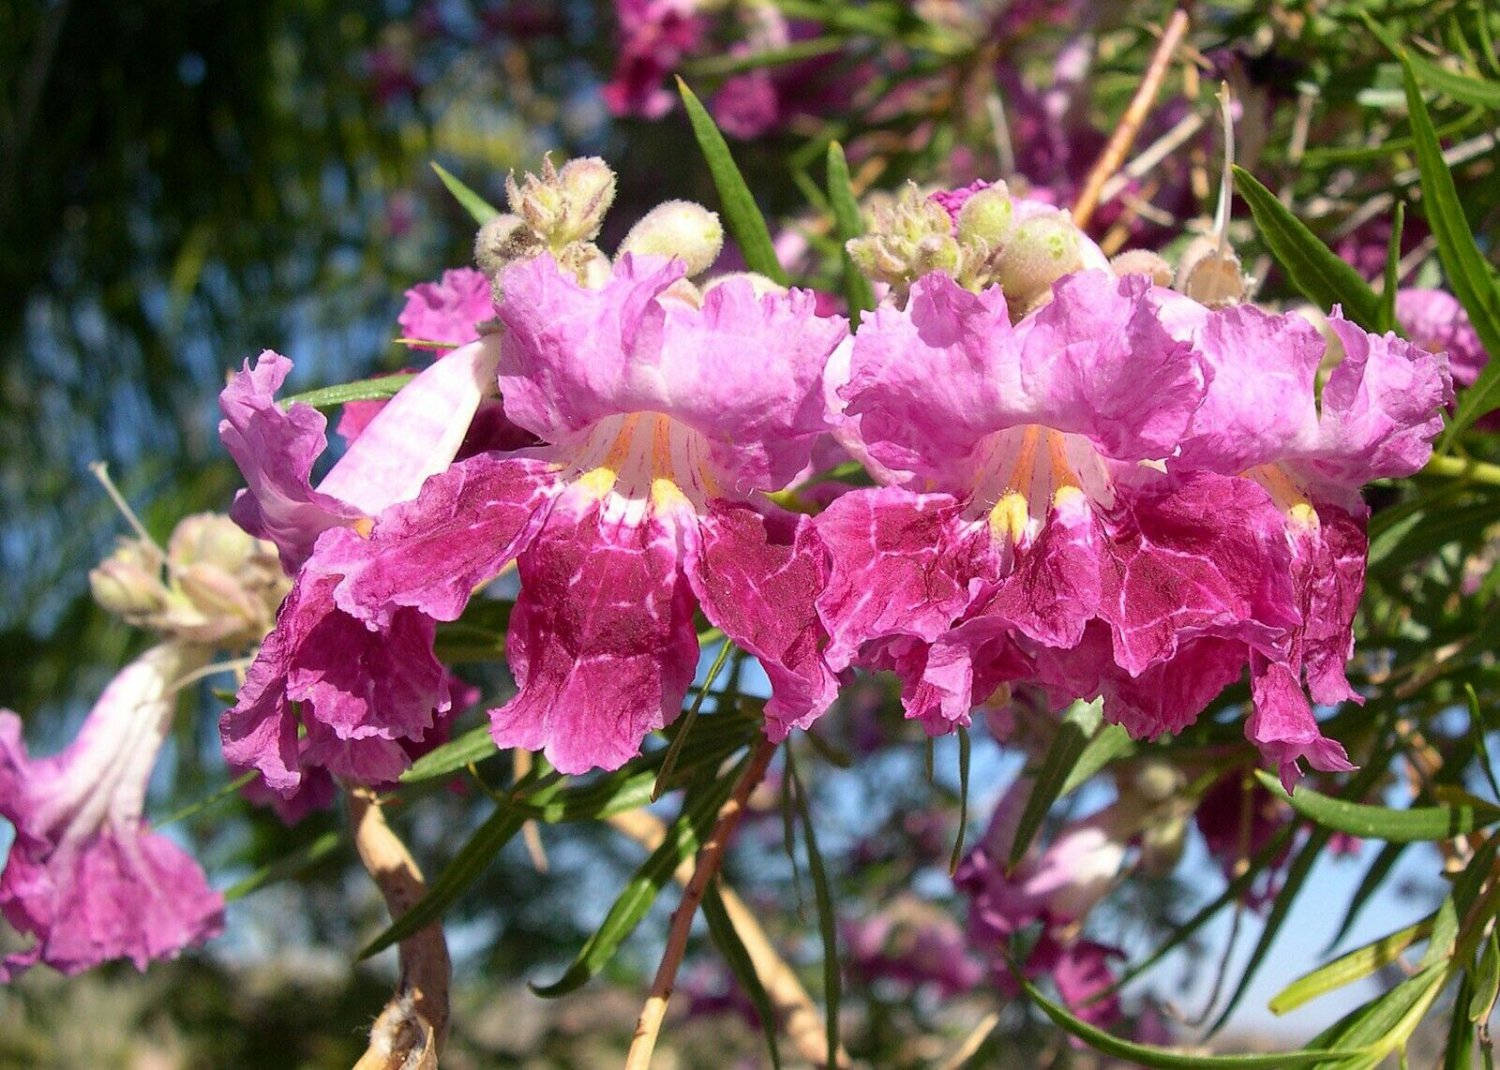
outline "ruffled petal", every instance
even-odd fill
[[[323,567],[343,575],[334,595],[341,609],[375,627],[385,627],[403,607],[411,607],[436,620],[457,620],[475,588],[493,577],[529,542],[544,519],[557,478],[553,466],[536,459],[483,454],[455,464],[427,481],[416,499],[387,508],[365,540],[350,531],[333,532],[318,548]]]
[[[931,643],[947,630],[971,602],[970,580],[994,575],[990,540],[983,526],[964,521],[962,504],[948,495],[916,495],[901,489],[858,490],[839,497],[813,522],[831,557],[831,570],[816,605],[831,638],[825,656],[836,672],[853,664],[866,642],[903,635]]]
[[[1252,659],[1252,697],[1254,709],[1245,726],[1246,737],[1257,746],[1265,759],[1277,765],[1282,784],[1289,793],[1303,774],[1298,762],[1305,758],[1312,768],[1329,772],[1346,772],[1354,768],[1342,746],[1322,735],[1296,674],[1285,665],[1255,655]]]
[[[675,524],[652,515],[639,525],[612,524],[602,518],[603,505],[580,494],[560,499],[529,548],[519,558],[521,593],[511,617],[507,652],[520,692],[507,704],[491,712],[492,733],[498,746],[540,750],[563,773],[617,768],[637,754],[646,735],[675,719],[695,671],[699,647],[693,627],[693,595],[680,567],[679,537]]]
[[[480,338],[476,324],[494,317],[489,279],[481,272],[471,268],[445,270],[439,281],[418,284],[405,292],[406,302],[397,319],[404,337],[461,347]]]
[[[296,570],[306,558],[318,536],[329,528],[353,521],[361,515],[360,509],[311,488],[311,467],[326,447],[326,419],[316,410],[300,403],[283,412],[274,397],[292,367],[290,360],[267,349],[252,366],[248,360],[220,395],[220,438],[245,477],[248,488],[237,493],[230,515],[248,532],[276,543],[288,573]]]
[[[1106,554],[1100,616],[1112,626],[1115,663],[1132,675],[1171,659],[1180,644],[1198,635],[1230,636],[1271,651],[1283,650],[1291,630],[1300,623],[1290,576],[1291,563],[1284,518],[1265,491],[1251,480],[1196,473],[1168,492],[1142,492],[1124,500],[1127,507]]]
[[[1330,375],[1322,393],[1322,415],[1316,440],[1301,451],[1305,465],[1330,482],[1356,487],[1372,479],[1410,475],[1422,467],[1431,455],[1432,441],[1442,428],[1442,408],[1452,400],[1451,381],[1445,356],[1427,352],[1391,334],[1378,336],[1366,333],[1336,312],[1328,322],[1344,348],[1345,356]]]
[[[767,731],[773,740],[783,738],[792,727],[806,728],[837,698],[838,682],[820,650],[825,634],[813,602],[829,572],[823,547],[807,518],[774,514],[767,516],[746,505],[714,502],[697,524],[697,537],[687,543],[687,577],[707,618],[742,649],[759,659],[771,683],[771,695],[766,707]]]

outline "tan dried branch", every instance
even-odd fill
[[[372,1026],[369,1045],[353,1070],[435,1070],[448,1030],[451,965],[440,921],[432,923],[399,943],[400,977],[396,991]],[[378,796],[365,788],[353,788],[348,797],[349,819],[358,855],[383,896],[393,921],[400,918],[422,898],[426,888],[421,872],[404,844],[386,822]]]

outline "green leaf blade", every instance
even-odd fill
[[[488,203],[485,199],[440,165],[434,161],[430,165],[446,188],[479,225],[482,226],[501,213]]]

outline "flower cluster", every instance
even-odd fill
[[[431,649],[436,622],[458,619],[474,592],[515,563],[521,584],[505,647],[519,693],[491,714],[497,744],[542,751],[563,772],[618,767],[678,712],[697,663],[696,610],[761,662],[771,682],[766,731],[776,739],[820,716],[853,666],[895,671],[907,713],[934,734],[949,731],[1001,685],[1038,687],[1057,703],[1103,696],[1106,716],[1142,738],[1183,730],[1223,688],[1249,671],[1255,707],[1245,730],[1291,787],[1302,759],[1324,771],[1349,768],[1342,747],[1321,735],[1310,704],[1359,700],[1343,676],[1364,567],[1362,483],[1412,472],[1424,462],[1451,388],[1444,360],[1394,337],[1370,335],[1333,313],[1327,339],[1305,320],[1221,299],[1212,307],[1195,300],[1195,267],[1173,270],[1150,253],[1108,260],[1060,211],[984,184],[927,198],[909,191],[850,252],[889,295],[851,338],[843,318],[816,315],[812,295],[741,275],[699,281],[721,242],[716,218],[695,205],[665,204],[638,225],[611,262],[592,242],[614,187],[602,162],[579,161],[511,185],[511,213],[484,228],[478,250],[494,303],[483,308],[472,275],[414,292],[403,326],[462,342],[493,312],[499,326],[435,362],[374,416],[315,490],[308,475],[325,442],[318,413],[274,401],[289,362],[267,353],[225,390],[223,436],[250,483],[235,509],[247,529],[276,543],[296,582],[223,730],[230,759],[260,769],[271,788],[290,793],[310,766],[364,782],[391,780],[451,708],[448,680]],[[801,479],[831,436],[863,462],[877,485],[843,492],[815,517],[784,512],[770,497]],[[474,434],[476,414],[498,391],[506,434]],[[1332,351],[1343,352],[1317,394],[1316,377]]]

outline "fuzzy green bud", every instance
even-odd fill
[[[110,613],[132,622],[159,612],[166,604],[169,595],[160,577],[164,561],[155,547],[139,540],[122,540],[114,552],[89,573],[88,578],[92,595],[97,604]]]
[[[694,276],[708,269],[717,258],[723,246],[724,232],[717,214],[692,201],[674,200],[659,204],[636,223],[619,247],[616,256],[628,253],[679,258],[685,262],[688,276]]]
[[[945,209],[922,194],[914,183],[909,183],[894,202],[876,207],[868,234],[847,242],[847,250],[856,267],[873,281],[884,282],[901,293],[916,279],[934,270],[955,274],[961,259],[961,248],[952,233],[952,220]]]
[[[1052,283],[1061,277],[1085,267],[1083,236],[1065,213],[1059,211],[1033,216],[1021,222],[1006,241],[998,264],[997,275],[1014,318],[1049,300]]]
[[[510,263],[536,255],[543,249],[541,239],[518,214],[504,213],[495,217],[481,227],[476,236],[474,248],[475,263],[483,273],[493,278]]]
[[[1004,183],[997,183],[991,187],[975,192],[964,202],[957,219],[958,240],[961,244],[980,246],[990,250],[1000,247],[1011,232],[1014,222],[1014,206]]]
[[[573,242],[588,241],[596,237],[614,197],[616,185],[614,173],[602,159],[591,157],[569,160],[560,171],[554,168],[549,158],[545,158],[541,176],[527,174],[519,184],[513,175],[506,180],[509,208],[554,252]]]

